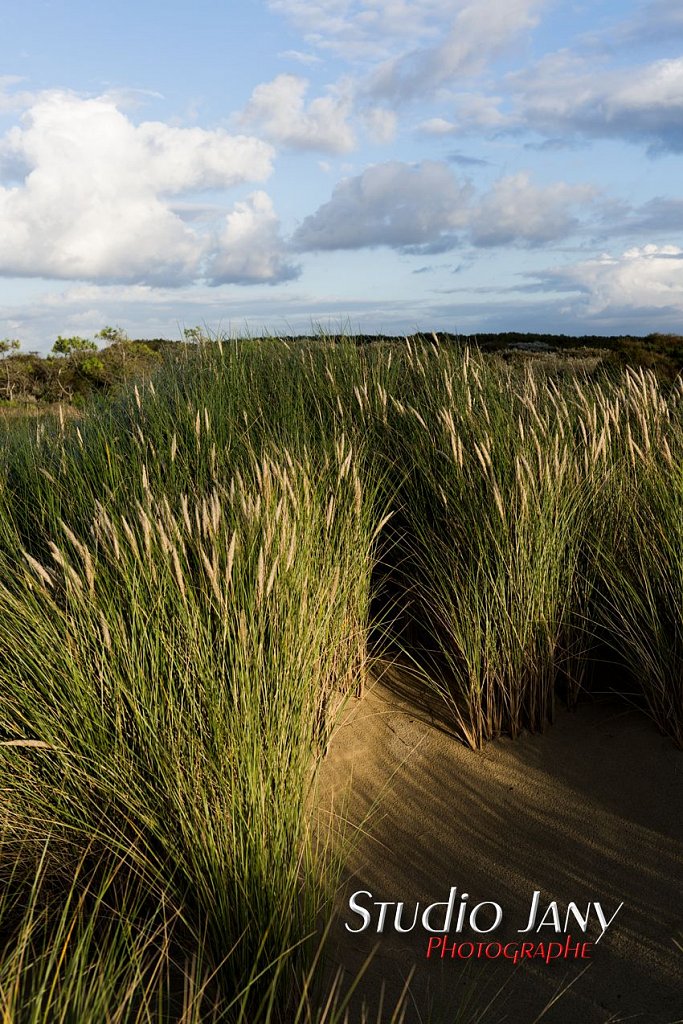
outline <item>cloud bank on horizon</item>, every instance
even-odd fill
[[[541,0],[245,0],[220,10],[209,1],[135,4],[128,0],[105,12],[77,0],[66,10],[27,0],[2,39],[0,74],[0,336],[20,337],[30,349],[47,350],[58,333],[93,333],[106,323],[118,323],[135,336],[177,336],[182,325],[282,333],[309,331],[315,325],[371,332],[524,330],[564,333],[683,332],[683,10],[679,0],[596,0],[590,3]]]

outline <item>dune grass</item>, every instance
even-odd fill
[[[152,382],[88,407],[79,419],[52,417],[4,425],[0,453],[0,751],[3,779],[0,844],[0,1017],[4,1022],[121,1021],[331,1022],[344,1020],[343,996],[318,991],[313,968],[336,879],[335,864],[312,814],[314,777],[342,701],[362,691],[372,619],[382,595],[386,621],[405,621],[424,685],[436,694],[456,735],[475,749],[494,736],[541,729],[552,717],[557,692],[573,703],[599,673],[590,670],[598,645],[613,649],[630,671],[629,683],[660,728],[682,746],[683,506],[681,385],[666,391],[646,372],[601,377],[548,375],[431,342],[420,346],[329,344],[216,340],[182,349]]]
[[[195,409],[179,376],[142,396],[76,426],[58,424],[18,438],[8,456],[3,494],[3,545],[0,570],[0,730],[7,739],[40,742],[3,748],[8,861],[19,836],[36,851],[50,839],[42,871],[49,886],[69,886],[83,857],[125,865],[120,871],[153,906],[164,906],[164,933],[202,951],[202,968],[210,973],[217,1012],[247,1019],[279,1019],[300,996],[290,977],[330,893],[308,817],[303,812],[316,759],[324,748],[335,703],[360,682],[364,668],[373,538],[372,491],[359,478],[359,453],[335,431],[311,452],[294,409],[291,450],[247,429],[265,409],[230,407],[233,379],[205,395]]]
[[[426,684],[436,691],[455,732],[474,748],[503,733],[514,737],[524,728],[536,731],[552,720],[557,693],[573,704],[586,689],[601,689],[601,658],[618,660],[624,670],[613,691],[638,698],[661,729],[681,744],[680,640],[683,614],[680,592],[682,544],[680,522],[682,416],[680,382],[665,392],[651,373],[551,376],[530,364],[521,370],[467,351],[460,353],[431,344],[416,350],[406,347],[400,385],[386,402],[381,388],[372,415],[378,435],[376,442],[393,471],[395,516],[389,525],[402,556],[390,570],[423,653],[418,661]]]

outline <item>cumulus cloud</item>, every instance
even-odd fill
[[[174,127],[156,121],[134,125],[107,96],[87,99],[68,93],[52,92],[37,97],[19,124],[10,129],[0,142],[0,167],[5,175],[5,185],[0,187],[0,274],[177,285],[201,278],[205,261],[212,254],[211,214],[201,210],[197,226],[192,224],[192,204],[185,197],[207,190],[223,190],[247,181],[262,181],[272,172],[273,148],[262,140],[219,130]],[[278,264],[275,256],[270,264],[278,275]],[[271,220],[268,237],[275,243]],[[241,271],[239,280],[247,279],[249,272]]]
[[[608,70],[596,70],[588,61],[564,52],[543,59],[532,71],[512,76],[511,81],[519,95],[522,121],[532,128],[552,136],[572,134],[596,138],[617,138],[647,144],[651,151],[683,151],[683,57],[656,61],[645,66]]]
[[[329,201],[304,220],[294,235],[294,245],[303,250],[352,249],[385,245],[407,252],[439,252],[454,248],[466,240],[478,246],[489,246],[509,244],[541,245],[569,234],[580,224],[574,210],[592,202],[594,191],[590,186],[575,186],[560,182],[546,187],[536,186],[525,173],[501,178],[488,192],[478,196],[468,180],[458,178],[443,161],[427,161],[414,165],[394,161],[368,167],[361,175],[343,180],[335,188]]]
[[[0,115],[19,113],[27,108],[37,98],[35,93],[25,89],[19,89],[20,85],[25,81],[24,77],[12,75],[0,75]]]
[[[453,115],[450,122],[432,118],[423,124],[425,134],[496,127],[508,122],[499,109],[500,97],[475,94],[463,80],[474,75],[536,25],[539,13],[550,0],[491,0],[421,0],[420,4],[397,0],[270,0],[270,8],[292,20],[312,49],[331,51],[348,62],[362,57],[362,65],[327,90],[327,94],[306,103],[307,79],[285,73],[256,87],[242,115],[242,121],[277,143],[301,149],[321,149],[337,153],[348,151],[356,145],[351,122],[361,126],[374,142],[390,143],[396,134],[397,114],[404,105],[434,100],[448,87]]]
[[[415,165],[393,161],[369,167],[361,175],[343,180],[335,187],[331,199],[303,221],[294,236],[294,242],[300,249],[317,250],[352,249],[371,246],[386,245],[402,249],[421,246],[434,251],[453,244],[453,232],[465,226],[471,190],[470,184],[459,182],[444,162],[426,161]]]
[[[270,198],[264,191],[256,191],[244,202],[237,203],[233,211],[227,216],[215,250],[209,260],[208,267],[210,284],[239,283],[245,284],[262,283],[274,284],[297,277],[300,269],[288,262],[284,255],[279,229],[279,221]]]
[[[648,245],[630,248],[617,257],[606,254],[548,274],[548,280],[566,288],[573,288],[585,294],[588,315],[596,315],[617,310],[676,310],[683,316],[683,249],[674,245]]]
[[[523,172],[500,179],[482,199],[473,216],[471,224],[471,240],[475,245],[484,246],[502,245],[521,241],[530,244],[542,244],[568,235],[580,225],[574,211],[590,202],[595,197],[595,188],[587,185],[571,185],[561,182],[544,187],[535,186],[527,173]]]
[[[331,89],[329,95],[315,98],[306,106],[305,99],[309,84],[307,79],[291,74],[281,74],[269,82],[260,84],[254,89],[241,118],[242,123],[253,127],[272,140],[296,149],[343,153],[354,148],[355,140],[353,131],[348,121],[352,104],[351,97],[343,88]]]

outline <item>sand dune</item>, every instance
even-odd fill
[[[483,1019],[530,1024],[560,986],[575,982],[543,1018],[544,1024],[599,1024],[619,1020],[664,1024],[683,1019],[683,957],[674,940],[683,941],[683,912],[680,899],[683,858],[682,755],[642,714],[610,704],[587,704],[574,713],[562,710],[545,734],[491,743],[480,753],[472,753],[429,720],[429,716],[389,687],[386,678],[347,708],[321,772],[321,807],[333,805],[357,827],[377,803],[351,854],[331,936],[331,970],[339,964],[350,978],[373,947],[377,948],[360,990],[375,1022],[382,983],[386,989],[385,1006],[395,1000],[407,975],[414,970],[405,1021],[473,1021],[500,985],[505,987]],[[573,900],[580,909],[597,900],[609,915],[623,902],[623,906],[587,961],[533,961],[425,959],[429,935],[419,923],[409,934],[397,934],[388,920],[383,934],[376,934],[377,912],[368,896],[359,898],[374,912],[370,927],[352,935],[343,926],[359,927],[363,919],[349,910],[349,896],[360,889],[371,892],[375,901],[406,902],[404,923],[411,923],[417,900],[424,905],[448,899],[451,886],[469,894],[469,907],[483,900],[499,903],[505,914],[494,934],[477,936],[467,926],[451,939],[482,941],[558,940],[548,924],[536,934],[516,934],[527,925],[533,892],[539,890],[542,910],[555,900],[562,915]],[[573,937],[594,942],[601,930],[595,919],[585,934],[570,928]],[[357,998],[351,1020],[360,1019]]]

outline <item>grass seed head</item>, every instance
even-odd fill
[[[228,549],[226,558],[225,577],[226,586],[231,582],[234,558],[236,549],[237,539],[237,531],[234,529]]]
[[[293,565],[297,543],[296,525],[292,525],[288,551],[285,566],[286,570],[289,571]]]
[[[263,547],[262,545],[259,550],[257,569],[257,599],[260,604],[263,597],[265,582],[265,560]]]
[[[33,570],[39,578],[46,586],[51,588],[54,584],[54,578],[36,559],[23,549],[21,549],[22,553],[28,564]]]
[[[111,651],[112,647],[111,634],[105,617],[101,609],[98,614],[99,618],[100,630],[104,646],[107,651]]]
[[[136,538],[125,516],[121,516],[121,526],[136,560],[140,560],[140,553]]]
[[[143,533],[143,542],[147,558],[151,560],[152,554],[151,531],[151,523],[142,505],[138,502],[137,504],[138,516]]]
[[[270,594],[274,584],[279,563],[279,555],[276,555],[268,579],[266,586],[265,596],[268,597]]]
[[[184,576],[181,567],[178,553],[176,547],[171,547],[171,556],[174,574],[179,589],[184,600],[187,599]]]

